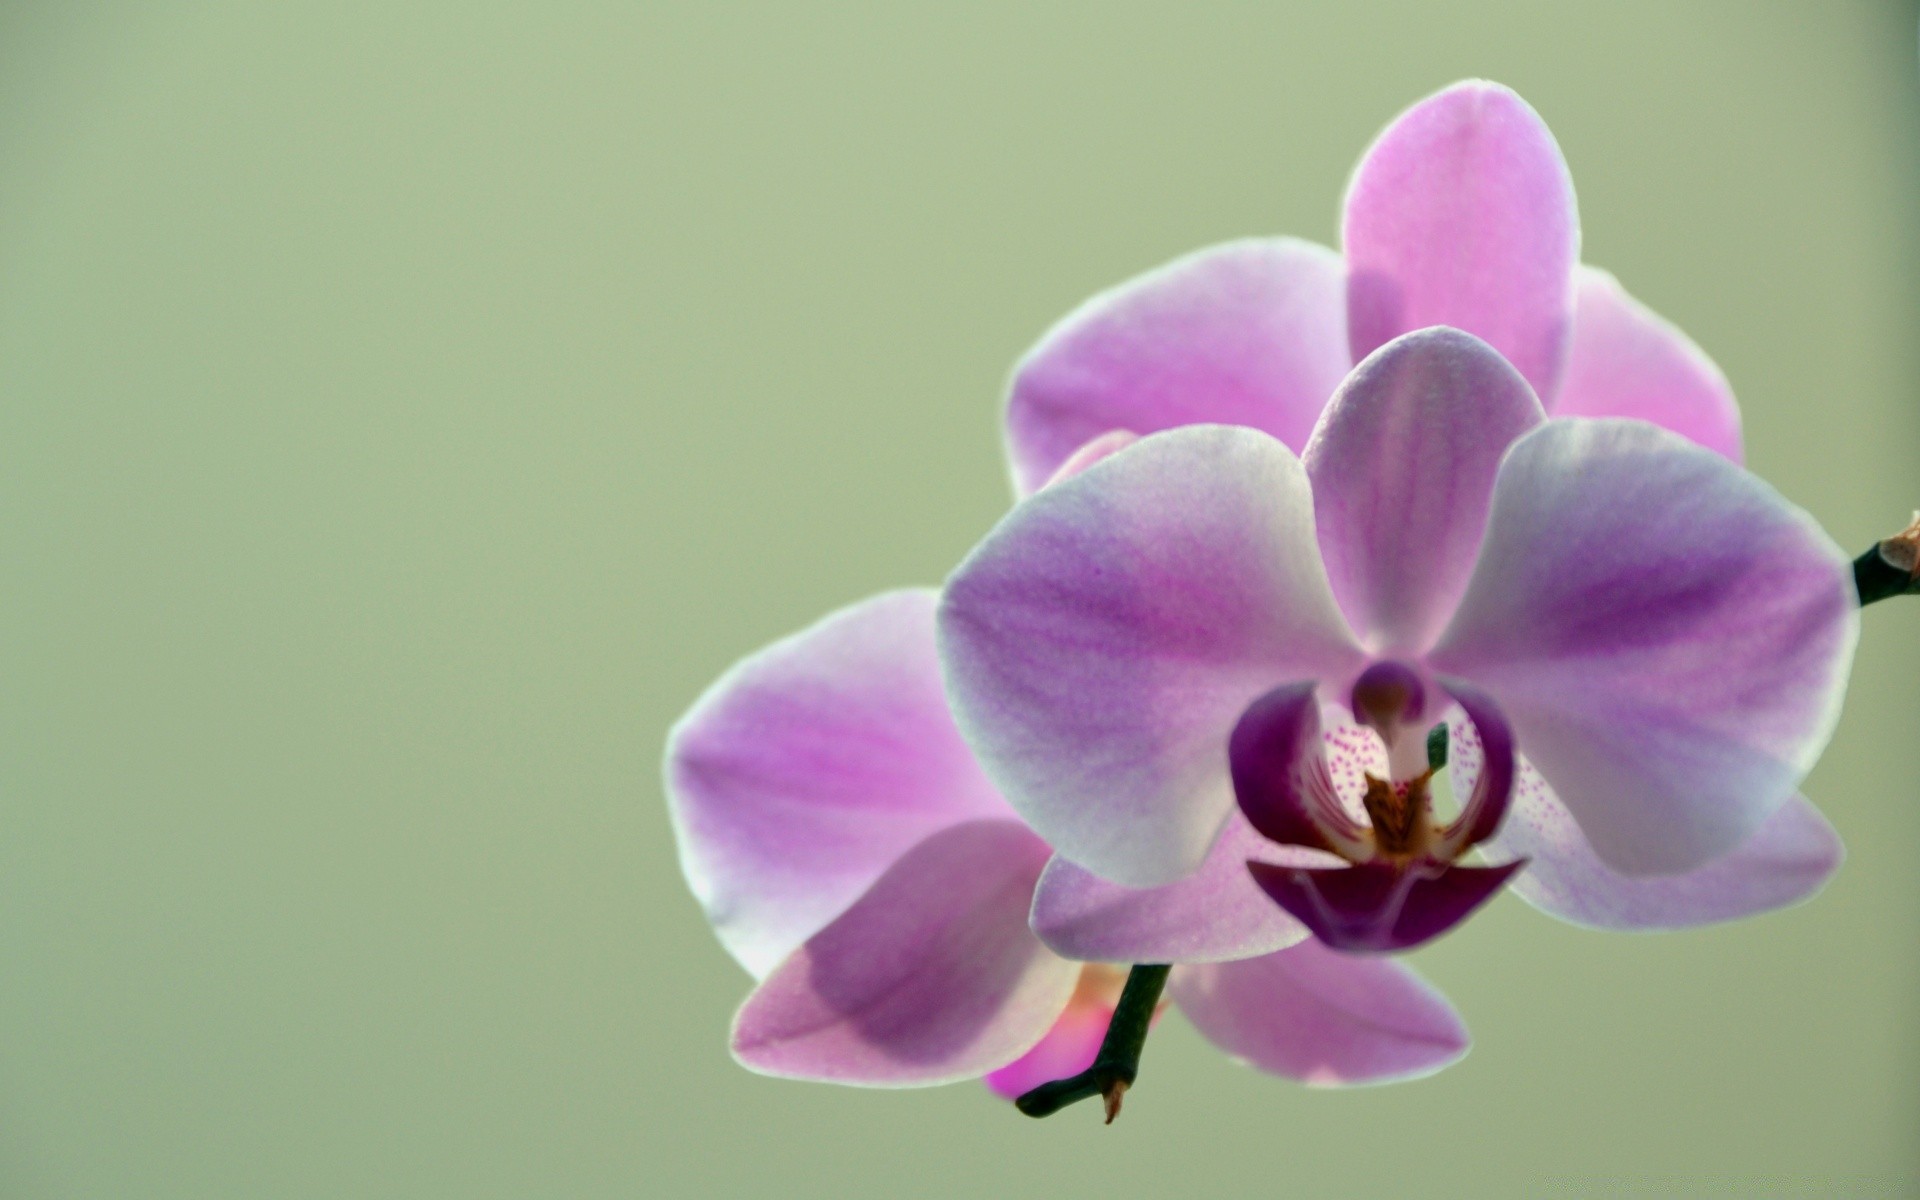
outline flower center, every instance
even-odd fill
[[[1431,800],[1428,789],[1433,773],[1431,769],[1406,781],[1394,783],[1368,773],[1364,776],[1366,788],[1362,802],[1372,824],[1377,854],[1394,858],[1408,858],[1426,854],[1432,841]]]
[[[1417,672],[1403,663],[1388,660],[1371,664],[1354,683],[1348,701],[1356,722],[1373,730],[1380,737],[1388,752],[1389,777],[1407,783],[1420,776],[1428,764],[1425,743],[1418,735],[1427,706],[1426,688]]]
[[[1293,866],[1255,859],[1246,863],[1256,885],[1325,944],[1343,951],[1375,953],[1409,949],[1441,935],[1489,899],[1524,865],[1524,859],[1488,866],[1460,862],[1469,848],[1495,835],[1511,798],[1517,761],[1510,727],[1491,700],[1466,683],[1445,680],[1438,690],[1463,713],[1475,732],[1478,772],[1457,816],[1444,824],[1435,819],[1431,780],[1448,765],[1449,740],[1444,723],[1428,729],[1427,683],[1413,667],[1388,661],[1367,667],[1351,689],[1350,706],[1357,724],[1379,736],[1387,752],[1387,777],[1362,771],[1364,825],[1342,800],[1334,772],[1351,780],[1353,764],[1335,767],[1327,757],[1330,746],[1349,756],[1355,749],[1344,737],[1326,738],[1313,685],[1283,684],[1257,699],[1242,715],[1229,742],[1229,756],[1238,807],[1255,830],[1275,843],[1321,851],[1346,861],[1338,866]]]

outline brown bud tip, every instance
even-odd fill
[[[1125,1081],[1115,1080],[1108,1084],[1103,1093],[1105,1112],[1105,1124],[1111,1125],[1121,1110],[1123,1098],[1128,1086]]]
[[[1912,577],[1920,578],[1920,512],[1916,512],[1912,524],[1901,533],[1882,541],[1879,545],[1879,554],[1885,562],[1896,569],[1905,571]]]

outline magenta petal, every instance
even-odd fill
[[[1798,795],[1779,808],[1756,832],[1732,850],[1688,872],[1654,877],[1632,877],[1611,870],[1593,851],[1577,825],[1532,768],[1523,768],[1520,793],[1506,826],[1489,848],[1497,853],[1529,856],[1530,866],[1513,884],[1514,893],[1549,915],[1586,927],[1620,930],[1674,929],[1730,920],[1798,903],[1817,893],[1840,865],[1845,851],[1835,830],[1808,801]]]
[[[1306,930],[1269,900],[1245,869],[1249,858],[1271,858],[1277,850],[1233,814],[1198,871],[1178,881],[1157,888],[1135,889],[1111,883],[1057,855],[1047,868],[1036,890],[1031,918],[1032,928],[1052,950],[1068,958],[1107,962],[1202,962],[1261,956],[1304,939]]]
[[[1456,326],[1490,343],[1516,367],[1541,397],[1552,397],[1564,363],[1572,315],[1571,273],[1578,256],[1579,230],[1573,187],[1558,147],[1541,118],[1512,91],[1486,81],[1469,81],[1452,86],[1410,108],[1383,131],[1357,167],[1345,201],[1343,237],[1348,267],[1349,335],[1355,362],[1400,334],[1431,325]]]
[[[1192,423],[1240,424],[1265,430],[1298,452],[1331,391],[1348,369],[1342,265],[1338,256],[1323,247],[1287,238],[1237,241],[1195,252],[1092,298],[1050,330],[1016,367],[1007,410],[1008,443],[1018,490],[1024,495],[1037,489],[1077,447],[1110,429],[1128,429],[1142,435]]]
[[[1222,964],[1177,967],[1168,986],[1174,1002],[1203,1035],[1233,1057],[1253,1067],[1315,1085],[1351,1085],[1406,1080],[1431,1074],[1462,1058],[1470,1044],[1464,1024],[1442,995],[1405,966],[1386,958],[1347,955],[1309,941],[1268,956]]]
[[[1335,606],[1313,540],[1311,499],[1304,471],[1283,445],[1251,429],[1197,425],[1152,436],[1018,504],[950,578],[939,615],[941,652],[955,717],[988,774],[1031,826],[1063,855],[1109,880],[1143,888],[1172,882],[1200,866],[1233,803],[1225,743],[1245,705],[1280,679],[1350,680],[1360,656]]]
[[[1048,952],[1028,928],[1025,919],[1033,887],[1049,853],[1044,845],[1014,821],[980,821],[941,831],[912,849],[848,910],[789,957],[751,994],[735,1018],[732,1049],[740,1063],[764,1074],[875,1086],[921,1086],[977,1077],[1006,1065],[1032,1048],[1060,1016],[1073,992],[1081,968]]]
[[[1495,696],[1514,729],[1520,749],[1550,783],[1599,856],[1618,872],[1645,876],[1689,870],[1737,846],[1790,797],[1821,751],[1836,721],[1858,627],[1848,558],[1809,518],[1756,477],[1689,441],[1640,421],[1555,418],[1515,444],[1501,470],[1481,556],[1455,619],[1427,660],[1435,670],[1470,681]]]
[[[1409,950],[1445,933],[1489,899],[1524,863],[1518,861],[1491,867],[1426,864],[1405,868],[1377,862],[1334,868],[1288,868],[1250,861],[1248,870],[1273,901],[1297,918],[1322,942],[1339,951],[1369,953]]]
[[[665,766],[666,788],[684,872],[722,942],[757,977],[847,907],[908,848],[941,828],[969,819],[1013,815],[980,771],[948,715],[934,647],[934,594],[919,590],[884,594],[839,612],[737,664],[709,689],[669,733]]]
[[[1236,722],[1228,746],[1229,767],[1237,804],[1249,826],[1271,842],[1338,854],[1344,850],[1356,854],[1367,851],[1361,829],[1343,806],[1325,751],[1319,703],[1313,682],[1284,684],[1255,699]]]
[[[1552,407],[1556,416],[1611,416],[1641,418],[1669,429],[1738,463],[1742,460],[1740,413],[1729,383],[1714,362],[1681,331],[1639,303],[1608,273],[1585,265],[1578,270],[1575,318],[1566,375]]]
[[[983,1080],[988,1088],[1004,1098],[1013,1099],[1044,1083],[1074,1075],[1090,1067],[1096,1058],[1113,1014],[1113,1004],[1085,1003],[1076,995],[1042,1039],[1029,1051],[1008,1065],[986,1075]]]
[[[1488,344],[1455,329],[1429,328],[1396,338],[1361,363],[1335,393],[1303,456],[1313,489],[1318,539],[1332,587],[1350,624],[1376,654],[1419,653],[1432,643],[1464,590],[1481,537],[1500,459],[1511,442],[1544,420],[1544,413],[1526,381]]]

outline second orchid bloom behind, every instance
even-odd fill
[[[684,870],[722,941],[760,982],[735,1021],[735,1056],[769,1074],[892,1087],[984,1076],[1004,1095],[1088,1065],[1113,1002],[1116,963],[1174,962],[1170,995],[1207,1036],[1252,1065],[1314,1083],[1369,1082],[1428,1074],[1464,1052],[1465,1033],[1443,1000],[1384,952],[1442,934],[1504,886],[1551,914],[1591,927],[1664,928],[1729,919],[1805,899],[1840,862],[1839,839],[1796,789],[1835,723],[1857,627],[1846,558],[1808,518],[1739,466],[1739,416],[1723,377],[1690,341],[1579,259],[1574,191],[1558,149],[1538,115],[1506,88],[1470,81],[1426,99],[1391,124],[1362,159],[1347,194],[1342,255],[1292,239],[1248,240],[1197,253],[1092,300],[1050,332],[1015,371],[1006,422],[1019,504],[951,578],[938,610],[925,591],[879,596],[746,660],[715,684],[670,735],[665,775]],[[1449,731],[1452,814],[1427,756],[1436,725]]]

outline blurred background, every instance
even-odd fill
[[[778,1195],[783,1196],[1906,1194],[1920,1178],[1920,604],[1869,610],[1846,720],[1807,788],[1845,835],[1852,860],[1813,904],[1737,925],[1670,935],[1601,935],[1558,925],[1510,897],[1417,959],[1463,1010],[1478,1039],[1465,1063],[1421,1084],[1316,1093],[1233,1066],[1177,1019],[1163,1023],[1121,1124],[1103,1129],[1090,1107],[1034,1123],[971,1086],[891,1094],[765,1080],[731,1064],[725,1029],[748,980],[714,943],[678,875],[657,778],[665,727],[734,658],[876,589],[938,581],[1008,504],[997,417],[1007,368],[1048,324],[1090,293],[1189,249],[1242,234],[1290,232],[1333,244],[1346,172],[1376,129],[1413,100],[1464,75],[1510,83],[1546,116],[1573,167],[1589,259],[1692,334],[1728,372],[1745,406],[1751,464],[1856,551],[1895,529],[1920,499],[1919,95],[1914,4],[1639,0],[1577,6],[1408,2],[1335,5],[9,4],[0,13],[0,1195],[25,1197]]]

